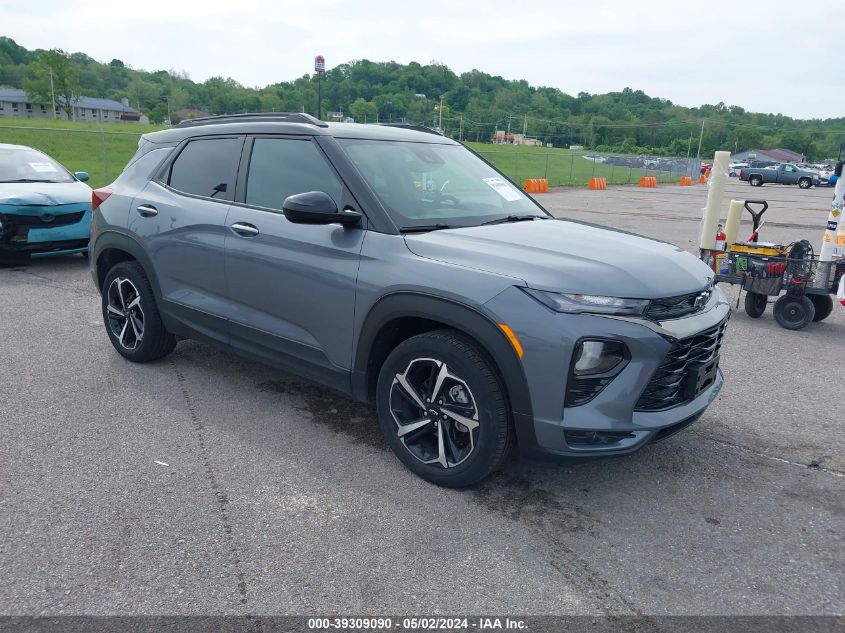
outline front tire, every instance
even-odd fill
[[[801,330],[814,320],[815,313],[815,309],[811,300],[806,296],[795,297],[787,295],[784,295],[775,302],[773,309],[773,313],[776,320],[781,327],[791,330]]]
[[[176,345],[176,338],[166,331],[158,310],[150,283],[142,267],[135,261],[127,261],[116,264],[107,274],[102,289],[101,307],[104,321],[109,338],[116,350],[129,361],[142,363],[159,359],[170,353]]]
[[[807,189],[811,187],[812,183],[812,181],[808,178],[803,178],[799,179],[798,184],[799,188],[803,189]]]
[[[379,424],[394,453],[407,468],[425,480],[444,487],[462,488],[476,483],[501,467],[510,452],[514,436],[504,389],[490,359],[471,339],[451,330],[438,330],[417,335],[400,343],[385,360],[379,374],[376,399]]]
[[[0,267],[15,267],[26,266],[30,263],[31,255],[29,252],[0,252]]]
[[[744,307],[747,315],[751,318],[755,319],[761,317],[766,310],[768,299],[767,295],[753,292],[746,292]]]

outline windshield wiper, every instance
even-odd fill
[[[425,232],[444,229],[455,228],[450,225],[446,224],[432,224],[430,225],[413,225],[401,228],[400,231],[402,233],[406,233]]]
[[[0,181],[0,183],[42,183],[61,182],[63,181],[58,181],[43,179],[34,179],[22,178],[20,179],[8,180],[4,180]]]
[[[488,225],[506,223],[524,221],[538,219],[547,219],[547,216],[531,215],[510,215],[505,217],[492,220],[481,223],[481,225]]]

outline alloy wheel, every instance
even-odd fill
[[[142,308],[140,295],[137,288],[127,277],[116,277],[109,286],[107,293],[107,319],[110,330],[123,348],[127,350],[135,350],[142,343],[144,332],[144,313]]]
[[[457,466],[466,460],[472,453],[478,441],[479,425],[478,408],[471,390],[464,380],[453,373],[444,362],[429,358],[420,358],[410,361],[404,371],[395,375],[391,385],[389,400],[390,411],[397,426],[397,435],[404,446],[415,458],[425,464],[439,466],[445,469]]]

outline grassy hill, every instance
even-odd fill
[[[140,135],[163,128],[155,126],[132,124],[101,124],[63,121],[2,119],[0,123],[0,142],[32,146],[51,155],[72,171],[87,171],[91,177],[90,183],[93,188],[104,186],[116,178],[136,150]],[[607,178],[608,184],[636,184],[641,175],[657,175],[660,182],[678,182],[679,173],[649,171],[605,164],[586,159],[583,152],[573,152],[568,149],[466,143],[515,181],[521,183],[527,178],[548,178],[550,186],[585,185],[592,176]]]

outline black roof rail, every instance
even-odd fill
[[[307,113],[269,112],[265,113],[252,113],[221,115],[183,120],[174,127],[181,128],[206,125],[241,122],[275,122],[302,123],[314,125],[320,127],[328,127],[327,123],[318,119]]]
[[[393,127],[418,131],[436,135],[443,136],[442,132],[439,132],[432,128],[425,126],[417,124],[405,123],[379,123],[378,125]]]

